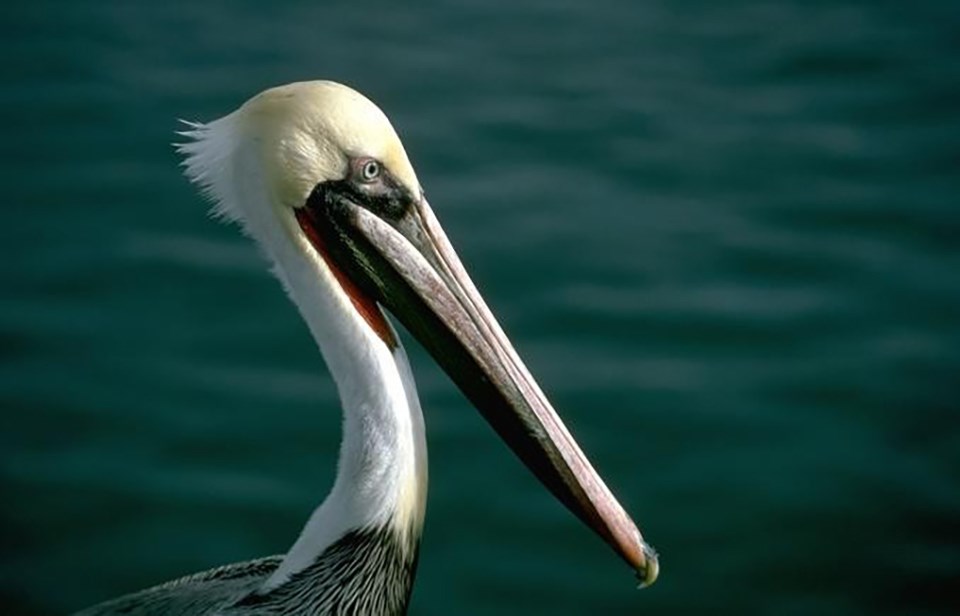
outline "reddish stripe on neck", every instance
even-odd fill
[[[342,289],[349,298],[355,309],[374,332],[390,349],[396,348],[398,344],[388,323],[382,311],[376,301],[364,292],[338,267],[330,256],[323,238],[316,228],[314,219],[307,207],[295,208],[295,215],[300,227],[306,235],[311,244],[331,270]]]

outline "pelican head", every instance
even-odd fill
[[[657,556],[588,461],[517,354],[473,284],[432,211],[401,142],[384,113],[364,96],[341,84],[319,81],[290,84],[260,93],[230,115],[185,133],[196,140],[182,146],[189,175],[215,200],[218,214],[239,221],[275,263],[275,270],[305,317],[345,399],[364,395],[362,378],[356,375],[363,360],[345,350],[353,342],[362,343],[365,354],[394,352],[401,346],[383,310],[399,320],[417,338],[520,459],[560,501],[607,542],[637,572],[642,584],[651,584],[658,575]],[[391,495],[375,506],[345,505],[340,515],[371,516],[371,522],[385,510],[392,521],[419,536],[427,476],[421,459],[408,479],[391,482]],[[333,491],[349,489],[338,480]],[[357,407],[375,408],[377,401]]]

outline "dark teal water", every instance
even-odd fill
[[[530,477],[427,356],[412,348],[427,420],[432,467],[429,509],[412,614],[945,614],[956,605],[960,555],[960,12],[952,2],[447,2],[414,9],[395,3],[126,3],[10,1],[2,11],[2,271],[0,394],[2,409],[0,600],[3,614],[56,614],[199,569],[285,550],[330,485],[339,438],[339,401],[307,331],[247,240],[209,219],[170,147],[177,118],[213,120],[265,87],[305,78],[337,78],[367,93],[393,117],[447,232],[527,362],[595,462],[662,554],[662,579],[650,590],[636,591],[629,571]]]

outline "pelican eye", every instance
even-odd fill
[[[361,179],[365,182],[372,182],[379,178],[381,174],[381,166],[379,162],[373,159],[368,159],[361,164],[360,171]]]

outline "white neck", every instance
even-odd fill
[[[422,413],[407,357],[402,347],[390,349],[370,328],[339,289],[340,298],[319,297],[329,292],[314,274],[290,278],[288,268],[280,266],[287,286],[316,340],[337,385],[343,408],[343,433],[336,480],[330,494],[311,516],[300,536],[266,586],[274,587],[309,565],[327,548],[351,530],[375,527],[392,527],[405,545],[415,548],[422,528],[427,486],[426,446]]]
[[[392,525],[406,543],[416,543],[422,527],[425,504],[427,475],[426,448],[422,414],[407,356],[401,346],[390,349],[360,316],[318,255],[309,247],[307,252],[293,250],[283,255],[273,255],[277,260],[277,271],[315,338],[337,385],[343,408],[343,438],[340,451],[337,476],[332,490],[321,506],[317,508],[283,562],[268,582],[268,588],[282,583],[292,574],[308,566],[328,547],[351,530]]]
[[[218,203],[214,211],[228,219],[240,221],[274,264],[274,270],[305,319],[336,382],[343,407],[343,437],[336,481],[328,497],[314,512],[300,536],[266,586],[275,587],[314,561],[324,550],[353,529],[392,526],[405,546],[415,547],[422,526],[427,486],[426,447],[421,409],[407,359],[401,346],[391,349],[375,333],[355,308],[326,263],[300,230],[292,210],[266,181],[260,139],[244,137],[251,125],[241,110],[206,125],[195,125],[184,134],[194,140],[179,147],[186,158],[187,175]]]

